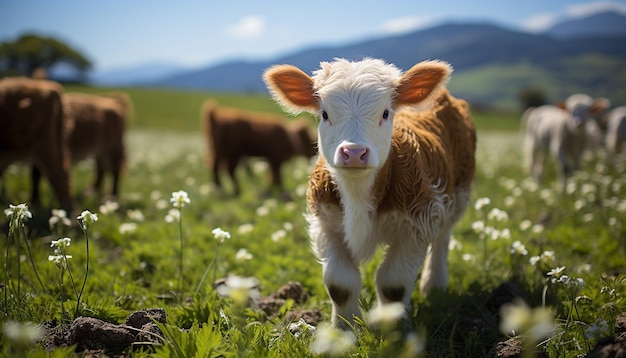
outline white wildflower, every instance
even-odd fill
[[[511,247],[510,251],[512,254],[523,255],[525,255],[524,256],[528,254],[528,252],[525,246],[518,240],[514,241]]]
[[[478,221],[473,222],[471,226],[475,233],[482,233],[485,229],[485,225],[483,221],[478,220]]]
[[[499,209],[498,208],[494,208],[488,213],[487,218],[490,220],[494,220],[499,222],[508,221],[509,217],[507,212]]]
[[[52,240],[51,243],[51,247],[56,248],[65,248],[70,246],[71,244],[71,238],[67,237],[56,240]]]
[[[299,338],[300,337],[307,332],[314,332],[316,331],[316,327],[307,323],[303,318],[300,318],[297,322],[293,322],[289,324],[288,329],[294,336],[295,338]]]
[[[77,219],[83,230],[87,230],[90,225],[95,222],[99,220],[97,214],[94,214],[87,210],[84,210],[77,218]]]
[[[459,249],[458,250],[462,249],[463,246],[461,242],[453,237],[451,237],[449,243],[448,247],[450,251]]]
[[[490,204],[491,203],[490,198],[486,197],[482,198],[480,198],[476,200],[474,207],[477,210],[481,210],[482,208],[483,207]]]
[[[127,210],[126,214],[129,219],[138,222],[142,222],[146,219],[145,218],[141,210],[137,209],[132,209]]]
[[[107,215],[112,213],[118,210],[119,209],[119,205],[117,202],[113,201],[108,201],[108,199],[105,203],[99,206],[99,212],[104,215]]]
[[[260,206],[260,207],[256,209],[256,212],[257,216],[265,216],[269,214],[270,210],[268,207],[264,206]]]
[[[531,227],[532,226],[532,222],[531,221],[526,219],[521,222],[520,221],[519,228],[521,231],[525,231]]]
[[[532,233],[537,234],[539,234],[543,232],[544,230],[544,226],[541,224],[534,224],[531,229]]]
[[[404,304],[400,302],[393,302],[391,303],[378,305],[367,313],[367,321],[369,325],[374,326],[396,323],[404,315],[406,310]]]
[[[224,284],[217,287],[217,291],[219,295],[232,298],[237,304],[244,305],[251,298],[258,298],[260,295],[258,288],[259,281],[253,277],[242,277],[234,275],[229,275]]]
[[[217,240],[221,243],[223,243],[226,239],[230,239],[231,237],[230,233],[225,231],[218,227],[212,230],[212,233]]]
[[[2,331],[5,337],[13,343],[18,345],[23,346],[36,343],[41,337],[43,331],[40,325],[37,325],[31,322],[22,323],[13,321],[6,321],[2,327]]]
[[[51,216],[48,221],[51,229],[57,224],[60,223],[65,226],[71,226],[71,221],[67,216],[67,214],[65,210],[61,209],[52,209],[51,212]]]
[[[462,259],[467,262],[474,261],[475,259],[475,255],[468,253],[466,253],[462,255]]]
[[[552,312],[546,308],[540,307],[532,309],[522,300],[517,300],[512,303],[503,305],[500,311],[502,318],[500,326],[501,331],[506,334],[526,334],[530,336],[532,340],[537,341],[544,338],[552,336],[556,327],[554,321]]]
[[[242,248],[236,253],[235,257],[237,261],[244,261],[251,260],[253,257],[254,256],[250,253],[244,248]]]
[[[168,223],[177,222],[180,220],[180,210],[176,209],[170,209],[165,217],[165,221]]]
[[[353,331],[341,330],[328,324],[321,324],[317,329],[310,346],[310,349],[313,354],[327,354],[331,356],[338,356],[346,354],[348,350],[356,344],[356,338]]]
[[[22,203],[17,205],[9,204],[9,208],[4,210],[6,217],[10,219],[14,219],[18,221],[24,221],[28,219],[32,218],[32,213],[28,210],[28,206],[24,203]]]
[[[185,205],[190,203],[190,200],[186,191],[181,190],[179,191],[173,192],[170,201],[174,207],[180,209],[184,207]]]
[[[162,210],[168,207],[168,202],[164,199],[160,199],[156,201],[155,205],[157,209]]]
[[[273,242],[277,242],[281,240],[282,238],[286,237],[286,231],[282,229],[279,230],[271,234],[271,239]]]
[[[251,223],[245,223],[247,224],[243,224],[238,227],[238,233],[241,234],[245,234],[249,233],[253,231],[254,227]]]
[[[128,233],[133,233],[137,230],[138,226],[136,223],[130,222],[132,223],[124,223],[120,224],[119,229],[118,229],[120,234],[123,235],[130,234]]]

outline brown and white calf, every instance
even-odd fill
[[[300,69],[289,65],[274,66],[265,72],[264,78],[274,98],[288,110],[313,112],[319,117],[318,135],[319,159],[309,181],[307,196],[309,231],[313,248],[322,265],[324,282],[333,305],[332,320],[335,325],[342,326],[342,317],[351,322],[359,312],[358,299],[362,284],[359,265],[372,257],[379,245],[386,245],[385,257],[375,275],[378,303],[401,302],[410,310],[412,293],[419,270],[425,260],[420,283],[421,292],[425,293],[434,287],[443,288],[447,286],[447,259],[449,239],[454,226],[468,206],[475,167],[475,128],[469,116],[467,103],[451,96],[444,87],[452,69],[445,62],[429,61],[419,63],[403,74],[396,66],[377,59],[365,59],[359,62],[337,59],[332,62],[321,62],[321,68],[310,77]]]
[[[56,82],[19,77],[0,79],[0,174],[11,162],[20,161],[37,166],[48,179],[61,207],[70,211],[72,207],[72,199],[70,193],[69,167],[70,163],[66,138],[67,128],[70,124],[64,114],[61,97],[63,93],[63,87]]]

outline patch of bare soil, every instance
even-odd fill
[[[166,324],[166,314],[164,309],[160,308],[139,310],[132,313],[123,324],[115,324],[91,317],[78,317],[72,323],[59,324],[55,322],[47,322],[43,324],[44,334],[41,342],[46,350],[51,351],[60,347],[76,346],[76,352],[92,357],[124,357],[130,348],[148,347],[162,342],[163,334],[156,323]],[[297,282],[289,282],[268,296],[260,298],[252,302],[253,306],[263,311],[270,319],[278,316],[281,308],[288,299],[293,299],[296,304],[301,304],[306,302],[308,295],[303,289],[301,284]],[[321,311],[314,309],[305,310],[290,310],[283,319],[288,323],[302,319],[310,325],[317,325],[322,319]]]
[[[76,352],[83,353],[89,356],[123,356],[125,351],[132,345],[142,346],[160,342],[163,335],[155,322],[166,323],[166,315],[163,309],[157,308],[137,311],[131,314],[124,324],[115,324],[91,317],[78,317],[73,322],[66,324],[56,324],[52,322],[43,325],[45,330],[42,342],[46,350],[51,351],[59,347],[76,346]]]

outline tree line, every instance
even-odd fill
[[[76,70],[80,74],[78,78],[85,78],[86,72],[92,68],[92,64],[90,60],[77,50],[65,43],[57,39],[50,37],[45,37],[35,34],[28,33],[20,36],[16,39],[12,41],[7,41],[0,43],[0,77],[20,75],[31,76],[38,70],[42,70],[47,71],[54,66],[62,63],[70,66]]]

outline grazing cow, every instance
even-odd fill
[[[94,157],[96,165],[96,175],[92,188],[102,196],[102,185],[105,174],[110,172],[112,179],[111,196],[118,196],[120,176],[125,164],[126,152],[124,140],[125,136],[126,123],[131,111],[131,102],[127,95],[122,93],[114,93],[107,95],[94,95],[78,93],[68,93],[63,96],[63,103],[66,114],[74,122],[68,137],[68,142],[72,163],[76,163],[89,157]],[[34,199],[39,197],[38,185],[40,174],[36,166],[32,171],[33,190],[32,195]]]
[[[307,197],[309,232],[314,250],[322,265],[324,283],[332,302],[332,320],[335,326],[343,326],[342,317],[351,323],[359,313],[358,299],[361,287],[360,263],[372,257],[378,245],[387,245],[386,256],[376,272],[377,303],[401,302],[410,310],[410,301],[418,271],[425,260],[420,286],[421,293],[447,286],[447,259],[449,239],[454,226],[468,206],[475,167],[475,128],[469,116],[467,103],[451,96],[444,87],[451,70],[447,63],[436,61],[420,62],[403,74],[396,66],[377,59],[366,59],[356,62],[341,59],[321,63],[321,68],[310,77],[295,66],[278,65],[266,70],[264,78],[272,96],[288,110],[313,112],[319,116],[318,136],[320,156],[308,183]]]
[[[607,121],[606,146],[607,154],[607,160],[612,161],[615,155],[623,151],[626,144],[626,106],[621,106],[613,109],[606,115]]]
[[[579,169],[581,157],[586,146],[586,122],[603,110],[606,103],[604,99],[594,101],[590,96],[583,94],[576,94],[567,98],[563,105],[559,106],[551,105],[546,105],[526,110],[521,118],[525,129],[524,148],[527,168],[536,181],[540,182],[544,167],[545,158],[549,153],[556,159],[559,166],[560,184],[564,191],[567,177],[574,171]]]
[[[70,195],[69,156],[65,135],[69,122],[65,117],[61,98],[64,89],[58,83],[39,79],[19,78],[7,78],[0,80],[0,172],[4,171],[9,164],[15,161],[22,161],[34,165],[42,171],[49,180],[52,188],[62,208],[69,211],[72,207],[72,200]],[[37,206],[38,200],[31,203]]]
[[[261,157],[267,160],[271,169],[273,186],[282,189],[281,168],[284,163],[293,157],[299,155],[310,158],[317,153],[315,142],[310,133],[308,122],[304,119],[299,119],[289,122],[284,118],[274,114],[245,111],[240,109],[220,106],[213,100],[208,100],[203,104],[201,116],[208,147],[207,161],[212,167],[214,181],[217,187],[221,188],[221,181],[219,175],[220,169],[225,163],[233,183],[236,195],[240,195],[240,187],[236,179],[235,172],[240,160],[247,157]]]

